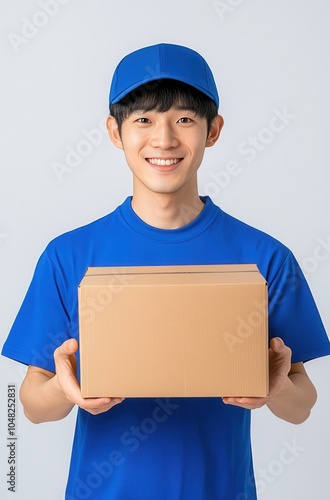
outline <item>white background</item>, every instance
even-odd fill
[[[161,42],[179,43],[196,49],[208,60],[218,83],[225,126],[221,139],[215,148],[207,150],[200,174],[200,193],[210,195],[225,211],[275,236],[292,249],[306,274],[327,329],[330,325],[329,290],[330,273],[329,128],[329,46],[328,25],[330,5],[326,0],[255,1],[168,0],[161,2],[146,0],[97,1],[77,0],[13,0],[1,3],[1,178],[0,187],[1,345],[5,339],[29,284],[37,259],[50,239],[63,232],[91,221],[113,210],[131,191],[131,177],[122,154],[111,145],[102,127],[98,144],[90,145],[76,167],[56,175],[54,161],[65,165],[67,152],[86,139],[84,132],[97,128],[107,114],[108,89],[114,67],[125,54],[143,46]],[[253,413],[253,437],[256,474],[260,500],[326,500],[329,496],[329,370],[329,360],[324,358],[307,364],[308,372],[318,388],[319,399],[310,419],[299,427],[282,422],[264,408]],[[21,383],[26,369],[2,357],[0,387],[0,497],[24,500],[59,500],[63,498],[74,426],[74,413],[63,422],[35,425],[27,422],[19,406],[17,418],[18,481],[16,494],[7,493],[6,474],[8,470],[6,440],[7,383]],[[290,115],[279,132],[271,133],[269,126],[277,111]],[[257,136],[258,147],[245,154],[245,144]],[[236,175],[223,174],[231,161],[237,162]]]

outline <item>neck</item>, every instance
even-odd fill
[[[203,208],[204,204],[199,197],[197,189],[188,196],[183,196],[181,192],[168,194],[161,193],[148,193],[148,196],[143,196],[133,193],[132,206],[134,211],[143,221],[152,226],[163,229],[174,229],[182,227],[193,221],[199,214]]]

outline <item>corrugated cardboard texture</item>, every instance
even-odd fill
[[[108,268],[89,268],[79,287],[81,389],[84,397],[163,397],[250,396],[262,397],[268,394],[268,373],[267,284],[254,265],[214,266],[175,266]]]

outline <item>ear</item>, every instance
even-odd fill
[[[212,147],[217,141],[219,137],[224,124],[224,120],[222,116],[221,115],[217,115],[217,117],[212,121],[207,139],[206,140],[206,147]]]
[[[110,140],[115,146],[123,150],[123,146],[117,121],[116,120],[113,116],[108,116],[108,117],[106,121],[106,126]]]

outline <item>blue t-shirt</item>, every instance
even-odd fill
[[[268,283],[269,297],[269,338],[280,336],[292,350],[292,363],[299,362],[330,354],[330,344],[307,283],[292,253],[274,238],[241,222],[225,213],[207,197],[201,197],[205,204],[202,211],[192,222],[181,228],[168,230],[152,227],[141,220],[132,209],[130,197],[112,213],[88,225],[65,234],[52,241],[40,258],[30,287],[3,349],[2,354],[23,363],[54,371],[53,351],[67,338],[78,337],[77,288],[88,266],[188,265],[199,264],[256,264]],[[234,500],[256,500],[256,494],[250,440],[250,411],[222,403],[221,398],[128,398],[108,412],[94,416],[79,408],[66,495],[66,500]]]

